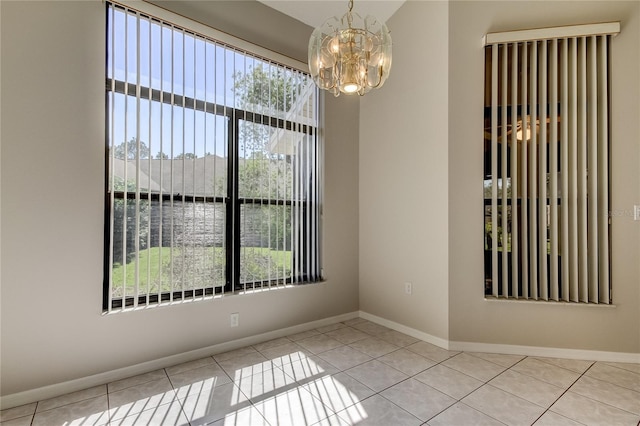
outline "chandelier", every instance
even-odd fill
[[[381,87],[389,75],[392,59],[392,43],[390,33],[386,25],[378,21],[375,17],[367,16],[364,20],[356,13],[352,12],[353,6],[353,0],[349,0],[349,11],[339,19],[335,17],[330,18],[321,26],[315,29],[310,37],[308,54],[310,74],[317,85],[322,89],[328,90],[338,97],[340,93],[351,94],[356,93],[362,96],[372,89]]]

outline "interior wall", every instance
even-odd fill
[[[390,77],[382,88],[370,92],[360,100],[360,305],[362,311],[390,320],[442,339],[447,339],[449,330],[448,271],[448,216],[448,106],[448,4],[444,1],[411,1],[404,4],[387,23],[393,37],[393,63]],[[412,282],[412,295],[405,294],[404,282]]]
[[[100,0],[78,2],[58,1],[2,1],[1,28],[1,180],[2,228],[1,255],[1,392],[3,396],[108,371],[241,338],[358,310],[358,127],[358,104],[344,99],[328,99],[325,134],[326,173],[324,223],[325,283],[278,290],[108,315],[102,315],[103,246],[104,134],[105,5]],[[300,23],[253,2],[193,2],[200,9],[206,8],[212,16],[219,12],[228,19],[242,20],[244,16],[233,14],[233,3],[240,3],[244,12],[258,6],[265,36],[254,41],[266,47],[303,52],[312,29],[306,26],[306,35],[288,39],[286,49],[279,34],[289,25],[301,34]],[[240,326],[229,328],[229,313],[240,313]],[[251,41],[257,37],[249,32],[236,35]],[[270,35],[281,40],[269,45]]]
[[[557,2],[522,1],[498,2],[476,1],[451,1],[449,7],[449,245],[450,337],[452,341],[488,343],[640,353],[640,222],[633,222],[632,205],[640,203],[640,131],[638,120],[640,113],[640,3],[624,1],[579,1]],[[490,32],[602,22],[621,21],[621,33],[613,39],[611,50],[611,187],[611,212],[612,292],[614,307],[581,306],[546,303],[489,302],[483,299],[483,204],[482,175],[483,81],[484,59],[481,37]]]

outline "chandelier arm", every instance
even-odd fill
[[[382,82],[383,67],[382,66],[378,66],[378,83],[374,85],[369,85],[368,82],[368,78],[365,82],[366,86],[373,89],[380,87]]]

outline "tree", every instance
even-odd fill
[[[174,157],[176,159],[194,159],[198,158],[196,154],[192,153],[182,153]]]
[[[166,160],[169,159],[168,155],[163,152],[158,152],[155,158],[158,159]]]
[[[150,155],[150,150],[148,146],[142,141],[140,141],[140,149],[138,153],[138,145],[135,138],[131,138],[128,142],[124,142],[114,147],[114,156],[119,159],[126,160],[134,160],[138,158],[143,159],[148,159]]]

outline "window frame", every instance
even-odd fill
[[[316,176],[308,182],[309,187],[299,193],[309,193],[312,185],[319,185],[317,204],[322,202],[322,171],[320,126],[321,122],[321,94],[315,85],[314,108],[317,118],[315,126],[232,106],[213,103],[200,98],[194,98],[115,79],[105,76],[105,162],[104,255],[103,311],[110,312],[133,307],[179,301],[249,290],[268,286],[321,281],[323,276],[306,271],[298,278],[293,271],[286,279],[279,278],[240,283],[241,225],[240,217],[242,205],[278,206],[295,206],[303,211],[302,217],[307,218],[306,212],[314,209],[314,200],[309,196],[296,199],[288,199],[276,197],[244,197],[239,193],[240,121],[299,133],[310,139],[319,164],[316,169]],[[222,203],[225,207],[225,287],[215,286],[115,297],[110,294],[111,254],[112,195],[114,200],[129,199],[152,202],[175,201],[185,203]],[[148,189],[144,191],[137,187],[135,192],[124,190],[110,191],[111,156],[110,137],[110,93],[156,102],[166,105],[202,112],[226,119],[227,169],[227,192],[225,196],[204,196],[173,193],[157,193]],[[171,24],[173,29],[179,29],[187,34],[202,37],[223,47],[275,65],[301,72],[308,76],[304,64],[233,37],[148,4],[142,5],[145,10],[140,10],[140,3],[119,0],[106,2],[106,19],[108,24],[111,7],[124,11],[128,16],[129,11],[136,12],[147,20]],[[315,260],[319,263],[321,258],[320,217],[316,217]],[[299,254],[291,247],[292,264]],[[245,49],[251,46],[251,51]]]

